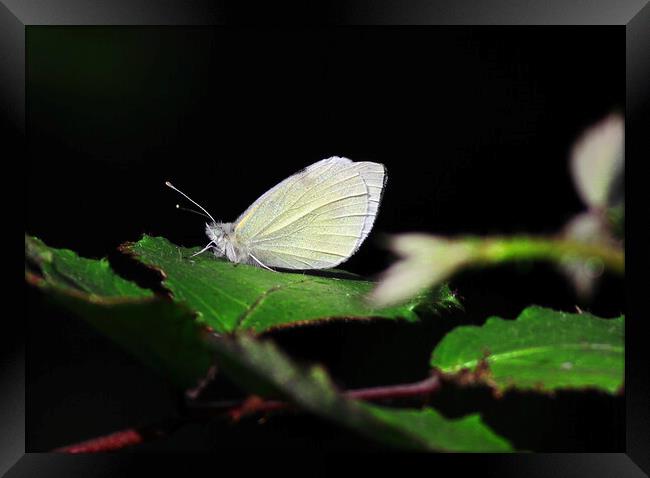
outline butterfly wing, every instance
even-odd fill
[[[235,232],[238,238],[259,261],[268,266],[292,269],[319,269],[333,267],[348,259],[359,247],[371,230],[378,210],[385,181],[385,169],[383,165],[369,162],[353,162],[347,158],[333,157],[315,163],[278,184],[253,203],[235,222]]]

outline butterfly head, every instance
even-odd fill
[[[226,257],[233,262],[241,262],[242,260],[243,253],[238,246],[235,240],[234,227],[234,223],[228,223],[215,222],[211,223],[206,223],[206,233],[212,244],[215,255],[222,257]]]
[[[206,234],[210,240],[217,252],[221,255],[225,255],[225,251],[227,242],[229,242],[229,228],[223,226],[227,226],[227,224],[212,222],[214,223],[206,223]]]

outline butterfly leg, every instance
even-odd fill
[[[249,253],[249,256],[253,259],[262,267],[268,270],[274,272],[278,272],[274,270],[265,265],[254,256],[253,254]]]
[[[206,245],[203,249],[198,252],[191,255],[190,257],[193,257],[202,253],[206,251],[211,248],[213,243],[212,244],[212,241]]]

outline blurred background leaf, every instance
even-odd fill
[[[587,130],[573,147],[570,162],[570,170],[577,191],[588,210],[574,216],[563,229],[562,236],[567,239],[593,244],[600,244],[609,247],[622,249],[624,233],[624,121],[620,114],[612,114]],[[559,267],[574,286],[579,297],[583,300],[589,300],[593,295],[595,286],[604,269],[603,262],[597,259],[583,260],[567,258]]]
[[[400,257],[383,275],[378,285],[370,294],[370,302],[378,306],[395,305],[407,300],[429,287],[434,287],[466,267],[481,267],[514,261],[541,260],[554,262],[572,283],[579,297],[585,300],[591,298],[596,280],[608,269],[619,274],[624,273],[624,258],[622,238],[624,234],[624,192],[623,188],[624,148],[624,122],[620,115],[612,114],[586,131],[573,147],[570,160],[570,170],[578,194],[589,209],[574,216],[558,234],[551,236],[499,236],[447,238],[442,236],[422,234],[403,234],[394,236],[388,247]]]
[[[624,274],[624,254],[620,247],[599,242],[582,241],[560,237],[520,236],[507,237],[489,236],[484,238],[476,237],[463,237],[451,239],[438,236],[419,234],[403,234],[394,237],[391,243],[391,248],[402,257],[384,273],[376,286],[369,295],[369,302],[377,306],[390,306],[410,300],[414,295],[421,294],[426,288],[438,286],[455,274],[468,267],[483,267],[499,265],[504,263],[536,260],[553,262],[559,265],[576,262],[600,265],[601,270],[607,268],[618,274]]]
[[[570,166],[572,177],[578,193],[584,204],[591,208],[603,210],[609,207],[617,205],[622,202],[621,178],[624,166],[624,120],[619,114],[613,114],[586,130],[573,147],[571,155]]]

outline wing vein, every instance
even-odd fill
[[[300,258],[314,261],[313,260],[312,258],[306,256],[290,253],[289,253],[282,251],[274,250],[269,252],[273,253],[271,254],[278,255],[282,255],[298,259]],[[311,264],[307,264],[311,267],[313,265]],[[344,256],[342,257],[346,257],[348,256]]]
[[[323,254],[336,256],[341,257],[349,257],[346,255],[335,252],[321,250],[312,248],[302,247],[295,245],[280,245],[282,244],[274,246],[264,250],[268,250],[272,252],[278,252],[276,247],[288,247],[292,249],[296,249],[314,252]]]
[[[319,206],[308,211],[296,218],[290,223],[279,228],[273,231],[274,232],[281,231],[290,225],[300,220],[306,216],[318,210],[340,201],[357,197],[367,197],[369,193],[365,192],[364,193],[354,194],[348,195],[328,202]],[[274,224],[269,222],[261,231],[260,230],[256,236],[258,236]]]

